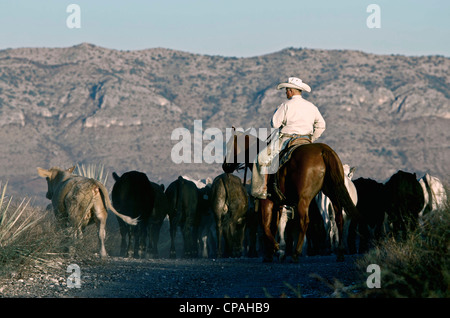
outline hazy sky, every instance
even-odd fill
[[[254,56],[275,52],[287,47],[333,49],[354,49],[372,53],[416,55],[438,55],[450,56],[450,0],[367,0],[286,0],[282,1],[256,0],[134,0],[0,0],[0,49],[23,47],[64,47],[86,42],[109,48],[129,50],[163,47],[195,53],[230,56]],[[81,10],[80,18],[81,28],[67,28],[66,21],[70,14],[66,12],[67,6],[73,3],[79,5]],[[366,20],[373,12],[365,11],[370,4],[377,4],[380,9],[380,28],[368,28]]]

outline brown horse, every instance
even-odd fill
[[[264,262],[272,261],[274,253],[278,251],[279,245],[275,238],[278,225],[280,206],[285,204],[294,207],[297,213],[295,219],[298,223],[300,231],[296,247],[292,257],[294,261],[298,261],[298,257],[301,253],[304,239],[309,222],[308,211],[312,199],[321,191],[331,199],[335,213],[335,219],[338,227],[339,245],[337,258],[340,262],[343,258],[344,247],[342,238],[343,228],[343,222],[342,209],[344,208],[351,218],[358,216],[358,212],[349,195],[344,183],[344,175],[342,163],[338,156],[328,145],[321,143],[313,143],[300,146],[293,151],[290,160],[279,169],[277,174],[270,175],[268,185],[270,196],[266,199],[260,200],[259,208],[261,212],[265,251]],[[236,162],[236,154],[240,151],[247,151],[249,143],[254,145],[255,141],[236,144],[235,138],[228,143],[227,148],[234,147],[234,162],[229,158],[223,162],[222,168],[226,172],[234,171],[244,164],[244,168],[252,166],[252,161]],[[285,197],[284,201],[279,201],[271,186],[274,182],[276,177],[279,188]],[[250,135],[244,140],[256,138]]]

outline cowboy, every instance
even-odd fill
[[[279,152],[286,147],[290,140],[294,138],[300,138],[304,139],[309,143],[313,142],[321,136],[325,129],[326,125],[324,120],[317,107],[313,104],[302,97],[302,91],[311,92],[310,86],[305,83],[300,79],[295,77],[290,77],[287,82],[278,84],[277,89],[286,88],[286,93],[287,101],[278,106],[272,117],[271,124],[273,128],[278,129],[279,135],[274,137],[266,148],[258,154],[257,158],[253,166],[252,177],[252,196],[261,199],[265,199],[268,197],[267,188],[267,182],[269,174],[276,173],[273,168],[272,162]],[[275,165],[276,170],[279,165]]]

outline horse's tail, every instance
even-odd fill
[[[341,162],[337,154],[330,148],[326,147],[322,153],[323,159],[326,166],[326,169],[324,181],[324,187],[323,187],[325,195],[327,195],[333,203],[337,203],[340,208],[344,208],[347,214],[352,218],[359,218],[359,213],[351,198],[345,185],[343,167]]]

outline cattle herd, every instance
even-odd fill
[[[264,249],[257,202],[248,194],[250,189],[236,175],[225,173],[205,182],[193,180],[180,176],[166,188],[149,180],[146,174],[138,171],[130,171],[120,175],[113,173],[115,182],[111,194],[111,202],[105,188],[100,182],[72,174],[73,168],[63,170],[58,168],[46,169],[38,168],[39,175],[47,179],[48,187],[47,198],[52,200],[53,209],[59,225],[72,229],[75,236],[86,226],[94,221],[99,225],[100,256],[107,257],[104,242],[107,211],[112,211],[118,218],[121,237],[121,256],[143,258],[148,257],[155,258],[160,257],[158,250],[159,237],[164,220],[168,218],[170,226],[170,257],[257,257],[263,254]],[[344,165],[347,189],[360,214],[358,220],[345,220],[344,239],[347,253],[364,253],[386,235],[391,235],[397,239],[404,239],[407,233],[419,225],[423,216],[443,207],[447,201],[446,192],[440,180],[428,174],[419,179],[414,173],[398,171],[384,184],[371,179],[361,178],[351,181],[354,169]],[[302,253],[310,255],[326,255],[334,252],[339,243],[331,202],[320,192],[311,203],[309,211],[309,224]],[[280,244],[279,256],[284,259],[292,249],[297,224],[294,212],[289,215],[289,209],[281,208],[277,215],[278,233]],[[176,255],[175,238],[179,228],[183,242],[182,255]]]

